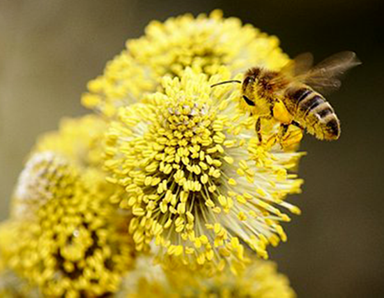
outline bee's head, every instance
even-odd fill
[[[259,77],[260,69],[258,68],[252,68],[245,74],[243,82],[242,87],[243,98],[247,104],[251,106],[255,106],[255,102],[258,100],[259,94],[259,80],[258,75]]]

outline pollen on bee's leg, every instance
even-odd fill
[[[296,149],[296,148],[299,144],[303,136],[303,133],[302,129],[296,127],[292,127],[292,124],[288,129],[288,131],[282,136],[280,140],[280,144],[283,150],[288,151]]]
[[[279,141],[280,143],[285,139],[286,139],[289,134],[288,133],[289,125],[288,125],[281,123],[278,131],[276,135],[276,137]]]
[[[267,139],[265,144],[266,148],[271,148],[276,144],[277,140],[278,139],[276,135],[273,135],[271,136]]]

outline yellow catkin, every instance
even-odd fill
[[[252,262],[244,270],[242,274],[235,275],[228,269],[209,278],[203,277],[183,266],[175,270],[169,271],[165,271],[159,266],[155,266],[148,260],[139,260],[139,265],[125,281],[121,294],[122,297],[130,298],[149,297],[158,297],[162,298],[171,297],[177,298],[186,297],[207,297],[230,298],[244,297],[259,298],[271,297],[288,298],[295,298],[296,294],[290,286],[288,278],[277,271],[277,267],[275,263],[252,258]],[[236,271],[239,268],[231,268]]]
[[[239,91],[228,85],[223,87],[223,93],[218,93],[210,87],[213,80],[227,80],[231,73],[224,66],[217,76],[210,78],[189,68],[180,78],[165,77],[161,84],[161,92],[146,94],[145,103],[139,103],[120,109],[118,120],[112,122],[106,135],[105,166],[109,173],[109,181],[125,189],[126,193],[121,196],[121,207],[131,210],[134,217],[141,221],[145,218],[145,225],[131,225],[130,229],[138,250],[147,250],[152,240],[158,247],[157,260],[167,267],[178,262],[188,264],[194,269],[204,268],[211,273],[219,268],[223,259],[235,269],[246,260],[243,256],[244,245],[248,245],[262,257],[267,257],[266,244],[262,239],[269,239],[274,236],[285,241],[287,237],[279,224],[288,218],[281,208],[296,211],[294,206],[283,201],[287,195],[299,192],[301,180],[288,174],[287,161],[291,163],[298,161],[300,153],[282,151],[278,146],[270,147],[258,143],[254,128],[254,122],[249,122],[249,117],[242,109],[238,101]],[[240,237],[240,243],[233,242],[234,237]],[[233,127],[239,128],[235,134]],[[123,204],[128,199],[128,205]]]
[[[103,136],[107,128],[107,123],[101,118],[95,115],[87,115],[79,118],[66,118],[61,121],[58,131],[49,132],[40,137],[32,151],[31,157],[19,177],[19,180],[13,196],[11,213],[12,217],[24,219],[35,215],[34,210],[41,204],[52,198],[68,195],[72,188],[73,180],[73,168],[67,166],[67,160],[80,170],[85,172],[90,178],[83,182],[90,184],[90,187],[94,187],[91,176],[101,181],[99,187],[100,192],[111,192],[111,186],[102,182],[105,176],[101,168],[102,166],[103,146],[102,148]],[[56,184],[52,183],[51,178],[59,180],[60,188],[56,188]]]
[[[97,115],[87,115],[77,118],[64,118],[60,123],[58,131],[47,133],[40,137],[33,151],[51,151],[62,154],[71,159],[80,167],[90,166],[95,167],[100,167],[102,156],[102,147],[103,135],[107,128],[107,122]]]
[[[1,264],[1,257],[0,259],[0,297],[5,298],[25,297],[32,298],[36,298],[40,297],[38,288],[29,284],[28,281],[25,280],[16,275],[13,271],[8,268],[6,269],[5,264]],[[1,267],[2,265],[5,267]]]
[[[133,266],[133,240],[125,230],[130,218],[125,215],[119,215],[109,203],[110,190],[105,189],[104,176],[95,175],[93,171],[80,168],[72,160],[51,151],[40,151],[32,155],[27,163],[16,188],[15,196],[17,200],[15,216],[0,226],[0,255],[4,257],[4,262],[7,267],[40,291],[47,297],[80,297],[80,293],[93,297],[116,292],[120,285],[122,276]]]
[[[145,36],[127,41],[125,50],[108,64],[102,75],[88,83],[88,92],[82,96],[82,103],[87,107],[99,111],[109,118],[117,115],[118,107],[145,100],[145,93],[155,91],[161,82],[161,78],[167,75],[174,77],[181,77],[185,69],[189,67],[196,71],[205,73],[210,76],[218,73],[221,66],[226,66],[232,76],[245,72],[248,67],[259,65],[275,70],[279,69],[289,61],[287,56],[279,47],[279,40],[274,36],[269,36],[248,24],[244,26],[238,18],[223,18],[221,11],[217,10],[208,15],[202,14],[195,18],[189,14],[167,19],[164,23],[156,21],[151,22],[145,30]],[[223,101],[217,108],[224,109],[226,105]],[[214,137],[220,141],[224,141],[221,135]]]

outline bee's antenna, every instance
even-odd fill
[[[239,83],[241,84],[242,82],[238,80],[227,80],[229,81],[225,81],[221,82],[211,85],[211,88],[215,87],[219,85],[230,83]]]

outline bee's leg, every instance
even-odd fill
[[[305,128],[299,123],[293,120],[291,124],[301,129],[300,130],[300,131],[297,130],[295,134],[293,131],[292,135],[292,139],[296,141],[293,142],[300,142],[303,136],[304,130]]]
[[[279,136],[278,136],[280,140],[280,141],[284,139],[284,138],[287,133],[289,126],[290,125],[281,123],[279,129]]]
[[[293,120],[291,124],[299,128],[303,131],[304,131],[304,127],[303,127],[297,122]]]
[[[262,143],[261,125],[261,117],[258,117],[258,118],[255,125],[255,129],[258,137],[259,143]]]
[[[303,127],[298,123],[294,121],[290,124],[281,124],[279,132],[279,141],[282,148],[282,149],[286,149],[293,148],[299,143],[302,138],[303,134]],[[301,129],[299,130],[289,132],[288,131],[290,125],[298,126]]]
[[[284,149],[286,146],[285,142],[285,138],[287,135],[288,130],[289,126],[289,124],[285,124],[281,123],[279,129],[277,136],[277,139],[282,149]]]

